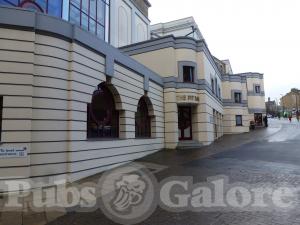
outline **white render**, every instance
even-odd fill
[[[184,36],[193,38],[197,40],[199,40],[203,39],[203,36],[198,26],[193,17],[189,17],[181,19],[172,21],[164,23],[160,23],[152,25],[150,27],[152,37],[156,38],[170,35],[174,35],[176,37],[182,37]],[[193,32],[193,28],[194,30],[196,32]]]
[[[129,0],[111,0],[110,4],[111,14],[110,19],[111,17],[110,26],[110,44],[115,47],[119,47],[147,40],[150,38],[150,28],[149,30],[150,20]]]

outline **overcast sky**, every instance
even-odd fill
[[[279,99],[281,94],[285,94],[293,87],[300,88],[300,0],[150,0],[152,6],[150,9],[150,19],[152,24],[169,21],[190,16],[194,17],[206,41],[211,52],[220,59],[229,59],[233,68],[234,73],[247,72],[257,72],[264,73],[265,77],[265,84],[266,98]]]

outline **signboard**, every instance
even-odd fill
[[[198,96],[190,95],[179,95],[181,96],[177,96],[177,101],[184,101],[191,102],[189,101],[195,102],[199,102],[200,100]]]
[[[27,148],[25,147],[0,147],[0,159],[3,158],[23,158],[27,157]]]

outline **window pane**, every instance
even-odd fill
[[[139,102],[138,105],[137,113],[135,115],[135,131],[136,137],[151,137],[151,120],[149,116],[147,104],[144,98],[142,97]]]
[[[241,93],[235,93],[234,95],[235,99],[235,103],[241,103]]]
[[[92,19],[90,17],[89,24],[89,31],[95,34],[96,32],[96,22]]]
[[[110,33],[110,23],[109,25],[110,19],[110,14],[109,5],[106,5],[105,16],[105,41],[109,42],[107,41],[109,41]]]
[[[97,3],[97,22],[103,25],[105,24],[105,4],[102,0],[98,0]]]
[[[260,86],[255,86],[255,89],[256,93],[260,93]]]
[[[88,16],[86,14],[82,13],[81,14],[81,27],[86,30],[88,30]]]
[[[60,0],[52,0],[48,1],[48,14],[58,17],[61,17],[62,13],[62,1]]]
[[[190,66],[183,66],[183,82],[193,82],[194,80],[194,68]]]
[[[97,24],[97,36],[103,40],[104,40],[104,27],[99,24]]]
[[[46,14],[46,0],[38,0],[34,2],[28,1],[23,0],[23,1],[20,2],[20,3],[23,9],[24,8],[28,9],[39,12],[45,12]]]
[[[237,115],[236,118],[236,126],[242,126],[242,116],[241,115]]]
[[[18,0],[0,0],[0,5],[17,6],[18,4]]]
[[[75,7],[71,4],[70,7],[70,22],[76,24],[80,26],[80,11]]]
[[[96,19],[96,0],[90,0],[90,17],[93,17],[91,18]]]
[[[82,0],[82,11],[86,13],[87,14],[88,14],[89,2],[89,0]]]
[[[78,8],[80,8],[80,0],[70,0],[70,3],[77,7]]]
[[[46,11],[46,2],[47,4],[46,0],[36,0],[35,3],[40,6],[43,10],[45,13]]]
[[[104,84],[100,84],[96,90],[93,95],[91,104],[87,104],[87,135],[89,138],[104,137],[104,138],[109,137],[118,137],[119,120],[119,116],[118,111],[115,110],[115,105],[112,93],[109,90]]]

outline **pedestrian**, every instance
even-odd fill
[[[297,122],[298,121],[299,123],[300,118],[300,114],[298,110],[296,113]]]
[[[268,127],[268,117],[266,115],[264,118],[265,127]]]
[[[290,123],[291,123],[292,119],[292,115],[290,114],[288,118]]]

